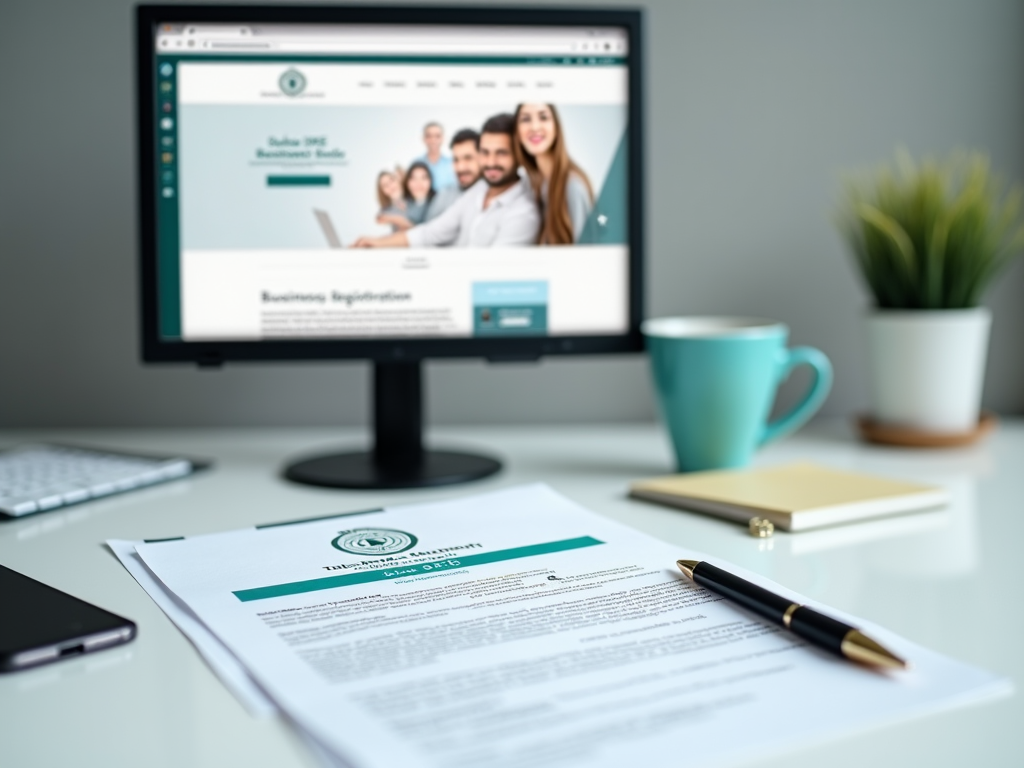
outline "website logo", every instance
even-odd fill
[[[294,97],[299,95],[305,90],[307,82],[303,74],[297,70],[290,68],[281,75],[278,82],[281,90],[286,95]]]
[[[341,532],[332,542],[333,547],[344,552],[357,555],[371,555],[375,556],[399,553],[410,549],[416,545],[418,541],[416,536],[399,530],[378,528],[361,528]]]

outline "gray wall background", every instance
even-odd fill
[[[995,167],[1011,179],[1024,180],[1024,2],[1009,0],[650,0],[648,10],[648,314],[738,313],[777,317],[792,326],[792,342],[820,346],[834,361],[838,380],[823,413],[843,416],[863,409],[866,398],[859,320],[868,301],[830,220],[841,170],[884,161],[900,143],[917,155],[971,146],[989,150]],[[187,366],[144,367],[138,362],[136,280],[131,15],[130,0],[5,0],[0,8],[0,426],[267,425],[356,424],[366,420],[368,367],[365,363],[246,364],[206,373]],[[645,359],[636,357],[549,360],[537,365],[489,366],[472,360],[429,364],[429,418],[436,423],[648,420],[654,414]],[[1024,263],[1018,262],[987,297],[995,318],[985,394],[986,405],[1004,413],[1024,413]]]

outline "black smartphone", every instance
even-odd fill
[[[0,672],[9,672],[103,649],[128,642],[136,636],[136,626],[133,622],[0,565]]]

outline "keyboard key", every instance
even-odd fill
[[[0,513],[15,517],[64,506],[177,478],[190,474],[194,468],[188,460],[141,457],[59,445],[37,445],[22,447],[0,453]]]

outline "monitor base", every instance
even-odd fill
[[[312,457],[289,464],[284,471],[284,477],[293,482],[324,487],[355,489],[395,489],[443,486],[478,480],[498,472],[501,467],[500,462],[487,456],[460,452],[427,450],[423,443],[423,401],[422,368],[419,361],[376,362],[373,367],[373,449]]]
[[[450,485],[482,479],[498,472],[501,468],[500,462],[487,456],[461,452],[424,450],[422,460],[412,467],[384,467],[377,462],[373,451],[352,452],[326,455],[299,461],[286,467],[284,477],[291,481],[314,486],[355,489],[391,489],[418,488]]]

